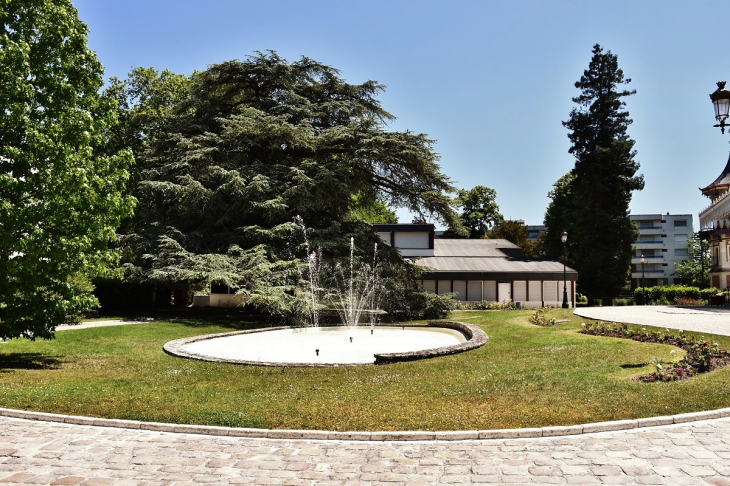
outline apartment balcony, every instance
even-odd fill
[[[664,247],[664,243],[659,240],[654,241],[639,241],[635,242],[633,246],[638,250],[655,249],[661,249]]]
[[[642,235],[661,235],[663,230],[661,226],[653,226],[651,227],[639,227],[639,234]]]
[[[664,263],[664,255],[645,255],[644,257],[645,261],[645,265],[654,264]],[[632,257],[631,262],[629,263],[640,265],[641,263],[641,257]]]
[[[643,272],[644,278],[659,278],[667,276],[664,270],[646,270]],[[641,269],[637,272],[632,269],[631,278],[635,278],[642,279],[642,274]]]

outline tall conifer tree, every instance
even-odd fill
[[[635,160],[634,140],[627,135],[627,128],[632,123],[623,98],[635,94],[635,90],[623,89],[631,81],[618,66],[617,56],[604,50],[596,43],[589,66],[575,86],[582,92],[572,100],[578,105],[563,124],[571,132],[567,135],[573,144],[569,151],[576,159],[568,192],[572,197],[568,208],[560,212],[563,216],[562,224],[552,222],[548,233],[561,233],[566,230],[569,235],[569,259],[579,273],[579,285],[581,292],[594,296],[611,297],[619,293],[626,283],[629,275],[632,245],[636,238],[636,230],[629,218],[629,205],[633,191],[644,189],[643,175],[636,175],[639,165]]]

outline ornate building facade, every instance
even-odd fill
[[[700,223],[700,231],[701,237],[709,242],[712,266],[710,272],[710,285],[722,289],[730,288],[730,158],[725,168],[718,178],[705,188],[700,188],[701,192],[711,200],[711,205],[699,213]]]

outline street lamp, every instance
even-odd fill
[[[563,244],[563,253],[564,275],[564,286],[563,299],[562,308],[569,308],[567,293],[567,279],[566,275],[565,252],[565,247],[567,240],[568,234],[565,230],[561,236],[561,240]]]
[[[723,134],[727,125],[726,124],[726,120],[730,113],[730,90],[725,89],[726,81],[717,82],[718,89],[709,95],[713,103],[715,111],[715,117],[719,124],[713,127],[720,127]]]
[[[642,305],[646,305],[646,291],[644,285],[644,274],[645,276],[644,267],[645,259],[643,254],[640,254],[640,259],[642,267],[642,278],[641,282],[642,292]]]

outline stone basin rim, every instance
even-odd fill
[[[223,333],[210,334],[179,339],[167,342],[163,347],[164,352],[172,356],[203,361],[244,365],[279,367],[331,367],[354,366],[368,366],[424,359],[455,354],[479,348],[488,342],[488,336],[480,327],[471,324],[457,321],[428,321],[426,326],[419,324],[381,324],[376,327],[390,328],[397,327],[422,328],[445,328],[460,331],[466,338],[466,342],[454,345],[408,352],[394,353],[375,353],[375,362],[366,364],[356,363],[293,363],[258,361],[215,357],[186,351],[183,346],[195,342],[232,336],[296,328],[289,326],[271,327]]]

